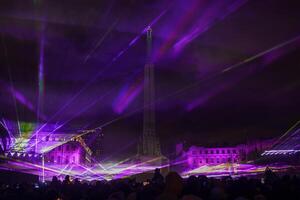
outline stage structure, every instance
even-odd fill
[[[138,175],[140,177],[151,174],[158,167],[162,167],[161,156],[156,156],[153,154],[141,154],[139,162],[134,155],[134,158],[118,162],[100,160],[102,153],[102,148],[103,134],[101,128],[77,131],[67,130],[60,130],[60,125],[49,125],[45,126],[32,123],[20,122],[20,131],[19,133],[18,123],[5,120],[5,129],[8,130],[7,141],[12,141],[3,143],[2,139],[0,144],[4,144],[9,148],[1,148],[0,157],[0,169],[32,174],[39,176],[41,181],[51,180],[54,175],[62,180],[65,175],[89,181],[106,179],[107,180],[115,179]],[[7,149],[4,154],[2,149]],[[160,153],[155,155],[161,155]]]
[[[44,162],[48,165],[53,165],[78,164],[91,165],[94,160],[99,160],[101,155],[99,155],[102,150],[96,148],[102,148],[101,141],[102,143],[103,135],[101,129],[74,131],[58,131],[60,125],[50,125],[44,126],[26,122],[21,122],[18,124],[8,121],[6,122],[10,144],[5,153],[5,156],[14,159],[22,160],[34,163]]]
[[[156,134],[155,121],[155,88],[154,65],[152,59],[152,30],[149,26],[146,31],[147,35],[147,52],[146,63],[144,69],[144,108],[143,129],[143,133],[140,139],[138,146],[138,159],[142,162],[153,165],[161,166],[166,163],[167,159],[161,154],[161,149],[159,139]]]
[[[300,164],[300,120],[296,123],[277,140],[271,148],[267,150],[262,153],[262,158],[258,161],[261,162],[277,162],[293,164]]]

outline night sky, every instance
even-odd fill
[[[260,0],[224,0],[220,1],[190,0],[127,0],[59,1],[16,1],[0,1],[0,110],[1,118],[30,122],[65,123],[63,128],[72,127],[76,129],[93,128],[104,125],[105,143],[106,152],[118,154],[135,148],[135,143],[142,132],[143,80],[143,71],[146,55],[146,39],[143,31],[151,23],[153,31],[153,61],[155,65],[157,132],[165,149],[178,141],[185,141],[189,144],[210,145],[233,145],[253,138],[270,138],[280,136],[300,118],[300,89],[300,1]],[[113,143],[124,147],[116,152]]]

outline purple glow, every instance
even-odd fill
[[[263,165],[245,164],[217,164],[215,165],[208,165],[199,167],[195,169],[188,170],[182,173],[182,177],[187,177],[193,175],[205,175],[209,177],[222,176],[227,176],[229,175],[233,177],[236,177],[248,175],[253,175],[262,174],[264,173],[267,166]],[[287,170],[291,167],[287,165],[283,165],[279,166],[272,166],[272,170],[275,171],[283,171]]]
[[[135,37],[129,44],[129,46],[131,46],[135,44],[139,38],[140,37]]]
[[[39,68],[38,79],[38,88],[39,86],[38,95],[37,114],[37,119],[39,120],[43,105],[44,87],[44,54],[45,42],[44,33],[42,33],[40,41],[40,48],[39,63],[38,70]]]
[[[35,113],[37,113],[37,109],[35,107],[32,102],[27,99],[24,94],[23,94],[18,90],[15,87],[11,86],[10,86],[3,81],[0,81],[0,83],[4,89],[8,93],[14,98],[21,104],[31,111]],[[47,118],[43,115],[41,115],[41,118],[43,119]]]
[[[83,180],[91,181],[94,180],[100,180],[104,179],[108,180],[121,178],[130,176],[146,172],[152,171],[156,168],[168,167],[168,165],[163,165],[159,166],[155,165],[147,165],[144,163],[122,164],[114,166],[108,170],[108,168],[104,169],[96,166],[90,167],[80,164],[70,164],[72,163],[66,165],[62,164],[48,164],[46,161],[45,166],[37,164],[27,162],[16,159],[7,159],[7,163],[0,163],[0,167],[5,169],[10,167],[10,170],[14,170],[20,172],[24,172],[42,176],[43,168],[45,171],[45,180],[51,180],[52,176],[64,177],[66,175]],[[230,164],[212,164],[200,166],[192,169],[186,169],[180,174],[184,177],[192,175],[220,176],[226,176],[230,175],[234,176],[249,175],[253,175],[265,172],[264,171],[266,166],[262,165],[244,164],[237,164],[234,163]],[[271,166],[274,171],[283,171],[287,170],[292,166],[284,165],[279,166]],[[110,165],[110,163],[103,163],[103,165]],[[291,167],[295,169],[295,166]]]
[[[133,86],[125,85],[122,89],[119,95],[113,104],[113,109],[116,113],[121,114],[128,106],[138,95],[142,90],[143,86],[141,78],[138,78],[138,80],[136,84],[135,82]],[[120,52],[119,52],[117,56],[113,58],[112,62],[114,62],[122,55],[142,37],[142,35],[146,33],[148,29],[148,27],[151,27],[158,22],[161,17],[164,16],[168,9],[166,9],[160,13],[153,21],[149,23],[149,25],[145,27],[143,31],[131,41],[127,47]]]
[[[158,15],[155,19],[151,21],[149,25],[144,28],[144,30],[131,41],[128,46],[118,53],[112,60],[109,64],[104,67],[104,70],[100,71],[92,78],[70,99],[53,115],[51,116],[49,120],[38,129],[32,136],[32,138],[37,134],[49,123],[57,116],[62,112],[84,91],[95,81],[96,81],[103,72],[111,67],[114,62],[122,55],[126,52],[128,51],[128,49],[136,43],[146,31],[148,26],[152,26],[153,25],[166,13],[168,9],[166,9]],[[64,125],[71,120],[66,121],[68,122],[62,123]],[[72,120],[74,118],[73,116]]]
[[[189,111],[190,111],[198,107],[202,106],[206,103],[211,99],[215,97],[221,93],[226,91],[228,89],[237,84],[242,80],[255,72],[255,70],[251,70],[251,68],[257,68],[257,66],[250,66],[249,69],[245,69],[243,72],[239,73],[239,76],[232,77],[231,79],[223,81],[222,83],[218,83],[216,86],[212,87],[207,91],[204,91],[204,93],[188,104],[187,103],[186,110]]]
[[[73,143],[67,143],[62,145],[61,145],[56,148],[52,150],[48,153],[46,155],[46,162],[48,162],[60,164],[78,164],[83,162],[84,160],[84,151],[82,147]]]
[[[69,175],[75,178],[79,178],[83,180],[88,180],[88,181],[105,179],[110,180],[113,178],[120,178],[129,176],[145,172],[152,171],[156,168],[167,167],[167,165],[160,165],[162,166],[154,165],[150,165],[146,162],[140,163],[126,164],[122,164],[116,165],[108,170],[105,168],[100,168],[96,166],[90,167],[81,164],[71,163],[69,165],[59,164],[52,164],[45,161],[45,166],[15,159],[10,158],[6,158],[7,162],[4,165],[0,163],[0,167],[4,168],[9,167],[14,170],[21,172],[25,172],[35,174],[41,176],[43,167],[45,170],[45,179],[50,180],[54,176],[65,175]],[[109,163],[102,165],[111,165]],[[149,160],[148,163],[152,161],[154,160]],[[70,166],[69,170],[66,169]]]
[[[296,36],[296,37],[289,40],[283,42],[268,49],[248,58],[242,61],[225,68],[220,72],[222,73],[218,73],[215,75],[220,75],[224,73],[228,72],[248,63],[256,59],[261,59],[261,63],[256,65],[258,66],[249,66],[249,68],[254,68],[254,70],[250,70],[246,71],[242,74],[239,74],[239,76],[237,76],[228,81],[221,84],[213,88],[208,92],[207,93],[202,95],[193,101],[189,103],[186,107],[186,110],[190,111],[197,107],[202,105],[208,101],[210,99],[222,92],[226,89],[232,86],[240,81],[244,78],[254,73],[257,68],[261,68],[266,66],[272,63],[276,60],[283,56],[293,49],[294,48],[289,48],[287,49],[285,48],[299,40],[300,36]],[[296,46],[300,44],[298,43],[297,42]]]
[[[118,96],[113,103],[113,111],[119,114],[123,113],[124,111],[130,104],[141,92],[143,88],[143,82],[142,78],[138,78],[138,80],[130,85],[130,84],[125,85],[121,90],[121,91]]]
[[[218,3],[213,4],[206,9],[194,27],[184,36],[178,41],[177,41],[173,47],[174,49],[174,53],[176,54],[180,52],[185,46],[205,32],[211,27],[218,21],[222,20],[229,15],[235,11],[247,2],[249,0],[238,0],[232,3],[229,7],[228,7],[224,9],[224,7],[226,7],[226,2],[224,1],[218,1]]]
[[[85,107],[83,108],[73,116],[60,124],[61,125],[56,126],[47,136],[49,136],[54,133],[61,128],[67,124],[75,118],[81,115],[81,114],[89,109],[97,103],[103,98],[107,96],[111,91],[108,91],[108,92],[100,96],[94,100],[89,104]],[[43,128],[45,128],[47,125],[47,123],[45,123],[33,133],[30,139],[33,139],[34,137],[35,136],[41,132]],[[33,147],[32,145],[31,147]]]
[[[176,154],[181,154],[180,158],[186,162],[186,166],[191,169],[196,168],[200,166],[217,165],[224,164],[238,164],[245,160],[249,154],[255,151],[259,151],[262,152],[267,149],[271,147],[274,141],[272,140],[265,140],[261,141],[255,141],[233,147],[227,147],[211,148],[192,146],[186,152],[182,149]]]
[[[28,162],[31,157],[37,160],[41,159],[41,154],[36,154],[20,152],[12,152],[4,157],[9,160],[0,167],[9,167],[17,171],[31,173],[39,175],[45,174],[45,180],[51,179],[53,175],[60,176],[69,175],[73,177],[88,181],[105,179],[109,180],[126,177],[147,172],[152,171],[156,168],[164,168],[177,165],[185,166],[185,171],[181,174],[184,176],[201,174],[210,176],[237,175],[262,173],[264,170],[264,166],[240,164],[246,154],[256,151],[260,151],[269,148],[273,141],[256,141],[234,147],[210,148],[192,146],[186,152],[181,148],[177,148],[177,154],[182,152],[180,159],[170,163],[159,162],[163,157],[153,157],[139,161],[135,160],[134,157],[125,159],[118,162],[92,162],[90,166],[83,163],[86,156],[85,150],[75,141],[65,143],[54,148],[45,154],[45,165],[41,165]],[[48,134],[40,135],[46,143],[51,145],[58,141],[53,135],[48,138],[44,138]],[[286,166],[281,166],[278,170],[286,169]],[[69,142],[69,138],[62,139]],[[56,136],[64,136],[60,134]],[[31,162],[37,162],[32,160]]]
[[[11,131],[8,126],[8,121],[7,123],[5,119],[2,119],[2,122],[0,119],[0,125],[7,131],[8,135],[8,137],[0,140],[2,149],[4,150],[2,151],[6,151],[10,149],[13,144],[13,142],[15,139],[11,132]]]
[[[111,63],[108,66],[108,67],[112,65],[118,58],[130,49],[130,47],[132,47],[143,35],[147,32],[147,28],[150,27],[151,27],[158,22],[161,17],[165,15],[165,13],[169,10],[167,9],[166,9],[163,11],[154,19],[143,29],[143,31],[132,40],[131,41],[127,47],[122,50],[113,58]]]
[[[175,23],[171,26],[174,27],[170,30],[164,30],[164,34],[168,35],[167,39],[161,44],[160,48],[156,51],[154,56],[154,60],[157,61],[164,56],[164,55],[172,46],[178,37],[182,34],[183,30],[187,27],[192,19],[196,16],[199,11],[199,7],[205,2],[201,1],[195,0],[190,2],[188,3],[190,4],[183,4],[177,12],[180,12],[180,16],[183,15],[183,17],[180,17],[179,20],[175,20],[175,22],[173,18],[173,23]],[[182,14],[181,12],[182,8],[183,10]]]
[[[26,99],[24,95],[20,94],[22,93],[18,91],[14,88],[12,87],[6,89],[10,91],[10,92],[18,101],[19,102],[23,105],[25,106],[30,110],[35,112],[35,109],[33,105],[30,101]]]
[[[186,154],[187,158],[187,162],[190,167],[196,166],[200,166],[210,164],[231,163],[239,163],[241,159],[242,155],[241,154],[241,149],[237,147],[237,148],[228,147],[226,148],[207,148],[195,147],[191,147],[187,153]]]
[[[245,163],[257,163],[274,155],[300,155],[300,138],[289,143],[282,143],[284,148],[271,149],[273,142],[250,141],[254,138],[264,138],[273,135],[297,116],[296,90],[299,85],[297,74],[293,72],[297,67],[299,47],[278,49],[300,38],[292,39],[266,50],[264,49],[297,34],[297,11],[288,9],[291,5],[253,2],[243,0],[207,1],[203,0],[155,1],[131,1],[127,3],[113,1],[106,5],[102,2],[86,4],[77,2],[73,5],[50,3],[43,4],[38,11],[20,3],[16,6],[8,4],[3,7],[3,31],[0,39],[8,44],[8,54],[4,51],[2,65],[7,64],[7,69],[1,69],[4,85],[0,79],[0,85],[7,97],[1,99],[4,117],[13,120],[14,130],[9,129],[10,124],[2,120],[8,133],[9,145],[0,139],[0,168],[44,176],[49,180],[55,175],[62,177],[66,175],[85,180],[115,179],[152,171],[157,167],[166,169],[183,171],[183,175],[221,175],[262,173],[265,166]],[[184,141],[175,151],[171,145],[178,140]],[[25,121],[33,128],[22,131],[22,125]],[[218,144],[210,147],[199,146],[187,147],[198,142],[202,145]],[[218,145],[233,145],[242,140],[247,144],[222,147]],[[108,137],[103,139],[100,129],[106,131]],[[153,65],[158,75],[153,77]],[[259,70],[270,64],[272,68]],[[261,159],[259,155],[272,155]],[[40,27],[47,23],[47,28]],[[45,13],[48,19],[42,18]]]

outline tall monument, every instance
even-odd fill
[[[155,89],[154,70],[154,66],[152,60],[152,30],[149,26],[147,29],[147,56],[146,63],[144,69],[144,109],[143,128],[143,132],[138,149],[138,153],[140,156],[153,157],[157,157],[161,156],[161,152],[159,140],[156,135],[155,126]]]

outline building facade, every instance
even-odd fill
[[[270,140],[257,140],[231,147],[212,147],[192,146],[188,147],[190,148],[185,149],[181,143],[176,145],[176,156],[177,156],[176,160],[183,160],[186,167],[195,168],[207,165],[231,164],[235,164],[245,162],[249,160],[254,159],[258,156],[265,150],[271,147],[275,140],[274,138]]]
[[[226,163],[239,163],[241,160],[241,149],[238,147],[234,147],[214,148],[207,148],[203,147],[191,146],[186,153],[187,160],[187,164],[191,167],[197,167],[205,165],[217,164]]]
[[[8,136],[7,136],[10,143],[6,145],[4,154],[8,157],[20,159],[31,162],[40,163],[42,159],[48,164],[59,164],[63,165],[68,164],[90,164],[100,159],[103,151],[102,143],[103,139],[103,134],[100,128],[80,132],[80,133],[74,130],[56,131],[60,126],[56,124],[48,124],[47,126],[34,124],[35,123],[20,122],[20,128],[16,122],[8,121],[4,124],[7,124]]]
[[[61,165],[65,164],[80,164],[85,163],[85,159],[86,153],[84,149],[78,142],[74,141],[70,141],[70,142],[64,144],[57,147],[45,154],[45,162],[48,163]]]

